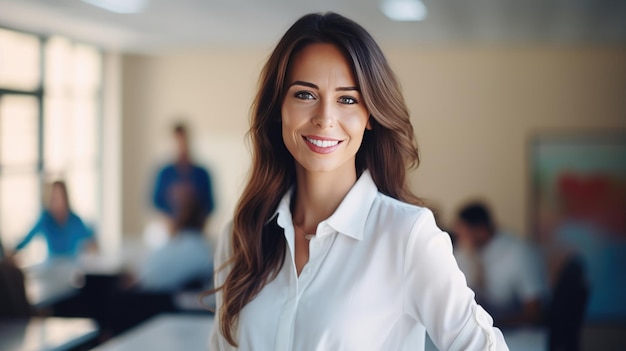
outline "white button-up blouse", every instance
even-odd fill
[[[294,261],[294,229],[290,209],[291,191],[284,195],[273,218],[267,225],[275,226],[277,235],[284,235],[288,245],[285,262],[275,279],[266,284],[257,296],[241,310],[236,335],[240,350],[283,351],[332,350],[424,350],[426,329],[439,350],[508,350],[501,332],[492,326],[492,318],[474,301],[474,293],[467,286],[466,281],[453,256],[450,237],[437,227],[433,215],[428,209],[404,203],[379,192],[369,173],[365,170],[331,217],[319,223],[315,237],[310,240],[309,260],[298,277]],[[235,350],[219,333],[219,317],[217,313],[210,340],[210,351]],[[230,228],[227,228],[218,245],[214,267],[219,267],[228,259],[230,251]],[[215,285],[221,286],[229,272],[227,267],[216,274]],[[217,293],[216,301],[218,310],[222,303],[221,293]]]

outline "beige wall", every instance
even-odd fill
[[[440,208],[443,223],[448,224],[460,204],[469,198],[482,197],[491,203],[497,219],[502,226],[521,235],[528,235],[527,210],[530,185],[527,148],[529,139],[534,132],[545,130],[576,130],[626,128],[626,50],[529,48],[500,50],[490,49],[462,49],[419,51],[390,51],[390,59],[402,78],[406,97],[411,110],[422,155],[423,163],[412,179],[416,192]]]
[[[196,161],[208,167],[212,173],[216,200],[218,207],[209,228],[211,232],[219,231],[231,215],[248,168],[249,156],[244,142],[248,121],[247,117],[258,74],[262,66],[265,55],[262,51],[229,51],[164,55],[159,57],[125,56],[123,67],[123,230],[126,235],[140,234],[149,219],[155,218],[150,206],[150,197],[157,168],[172,157],[173,146],[170,136],[171,124],[180,117],[187,122],[191,130],[192,151]]]
[[[410,49],[384,48],[402,83],[421,150],[422,164],[411,176],[411,183],[417,193],[439,209],[442,224],[447,225],[461,202],[479,195],[490,202],[499,221],[503,226],[522,235],[527,235],[527,195],[529,187],[526,147],[530,136],[534,131],[626,128],[626,49],[568,48],[559,49],[534,47],[501,49],[469,48],[432,48]],[[219,209],[210,226],[211,233],[218,231],[230,217],[249,164],[249,155],[244,142],[248,112],[259,72],[267,55],[267,50],[224,49],[211,51],[168,54],[157,56],[126,56],[123,61],[123,231],[128,235],[140,233],[151,214],[148,200],[156,166],[165,160],[170,149],[168,130],[175,115],[187,116],[193,129],[194,149],[198,160],[209,166],[213,171]]]

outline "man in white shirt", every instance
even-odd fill
[[[512,327],[540,323],[542,314],[542,299],[544,295],[543,277],[539,257],[528,245],[518,238],[498,231],[486,206],[481,203],[470,203],[460,210],[454,227],[455,241],[455,257],[470,286],[476,293],[476,299],[494,317],[494,324],[503,327]]]

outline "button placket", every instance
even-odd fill
[[[293,336],[293,328],[298,302],[298,288],[297,281],[295,287],[290,287],[290,291],[289,296],[285,302],[280,318],[277,334],[277,339],[276,350],[283,351],[288,351],[290,348],[291,340]]]
[[[309,244],[309,260],[302,270],[298,279],[298,296],[300,297],[304,291],[308,286],[311,282],[312,278],[319,267],[318,266],[322,253],[320,250],[322,249],[325,237],[317,237],[312,238]]]

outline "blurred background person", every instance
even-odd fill
[[[476,293],[476,299],[494,318],[496,325],[504,328],[539,324],[542,320],[545,291],[545,285],[537,255],[531,247],[518,238],[498,230],[486,205],[480,202],[473,202],[465,205],[459,211],[454,225],[455,245],[454,253],[460,268],[464,273],[469,285]]]
[[[165,166],[158,172],[157,178],[153,194],[153,204],[155,208],[165,215],[168,220],[168,224],[170,231],[174,230],[177,213],[180,210],[182,199],[189,198],[192,194],[195,198],[201,214],[203,223],[214,210],[214,201],[211,177],[207,169],[193,162],[190,153],[189,141],[187,129],[184,124],[179,122],[175,124],[172,132],[176,147],[176,158],[172,163]]]
[[[88,227],[84,223],[79,216],[72,211],[69,201],[68,191],[64,181],[58,180],[50,184],[50,190],[48,200],[39,218],[28,233],[17,245],[14,252],[10,256],[21,250],[29,244],[36,235],[41,235],[46,239],[48,250],[48,259],[65,258],[75,259],[83,249],[87,249],[93,251],[97,249],[93,231]]]
[[[175,301],[177,294],[185,291],[190,292],[196,297],[198,292],[212,286],[213,264],[213,250],[204,236],[203,229],[206,217],[204,209],[194,195],[188,193],[179,199],[178,208],[168,240],[159,248],[151,252],[136,273],[126,272],[115,278],[116,283],[109,286],[108,292],[103,294],[103,289],[98,289],[89,297],[90,305],[96,305],[94,317],[99,323],[105,339],[122,332],[160,313],[176,313],[178,308]]]
[[[4,248],[4,244],[3,246],[1,235],[0,238],[0,260],[4,259],[6,255],[5,249]]]
[[[0,318],[11,317],[27,317],[33,314],[33,310],[29,304],[25,288],[25,276],[21,269],[15,265],[12,261],[6,258],[0,258]]]
[[[32,310],[28,301],[25,289],[23,272],[15,265],[12,259],[6,255],[0,238],[0,318],[9,317],[25,317],[31,315]]]
[[[213,271],[213,259],[211,246],[204,236],[203,232],[206,216],[205,208],[194,194],[186,193],[184,197],[180,198],[179,208],[174,219],[172,232],[168,241],[161,247],[150,254],[140,270],[137,282],[140,289],[146,291],[170,292],[179,290],[186,287],[190,284],[196,283],[201,287],[206,284],[210,284]]]

